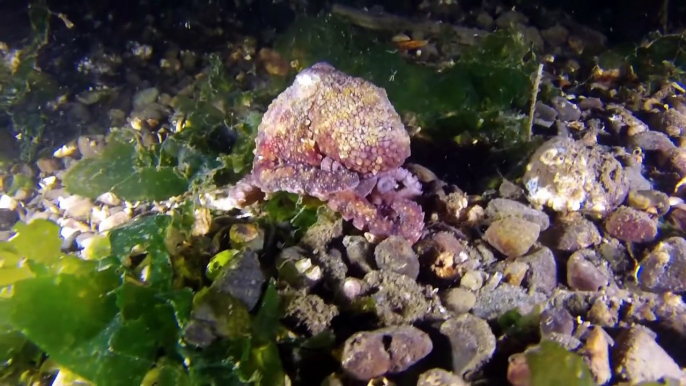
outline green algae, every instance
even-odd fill
[[[495,141],[502,140],[520,140],[524,134],[525,117],[522,113],[526,108],[532,89],[531,76],[537,67],[528,45],[521,34],[504,30],[488,35],[479,45],[465,48],[461,56],[452,66],[440,72],[427,66],[410,63],[401,57],[391,43],[367,31],[363,31],[334,16],[329,15],[322,17],[305,17],[300,19],[276,42],[275,47],[283,57],[303,68],[323,60],[344,72],[364,78],[385,89],[397,112],[417,118],[417,124],[435,136],[452,137],[465,134]]]

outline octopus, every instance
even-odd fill
[[[424,225],[424,214],[415,200],[421,193],[421,183],[409,171],[401,167],[410,154],[410,138],[399,116],[388,99],[385,90],[361,78],[349,76],[323,61],[301,71],[290,86],[272,101],[262,119],[255,141],[254,159],[251,173],[238,182],[230,194],[238,207],[251,204],[258,193],[270,194],[281,191],[317,197],[359,229],[380,237],[395,235],[404,237],[413,243],[420,238]]]

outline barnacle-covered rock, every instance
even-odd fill
[[[410,154],[410,139],[398,115],[388,100],[384,90],[360,78],[349,76],[324,63],[318,63],[298,73],[293,83],[271,103],[258,129],[252,172],[237,184],[232,193],[236,206],[243,206],[250,203],[251,193],[257,190],[268,194],[280,191],[313,196],[327,202],[331,208],[341,213],[346,220],[352,220],[354,226],[378,236],[400,235],[414,242],[420,238],[424,223],[422,210],[412,199],[421,193],[421,184],[410,172],[400,167]]]
[[[529,201],[536,206],[547,206],[558,212],[575,211],[600,215],[605,215],[618,206],[625,200],[629,187],[629,182],[621,164],[611,154],[596,147],[589,148],[571,138],[556,137],[543,144],[533,155],[523,179],[524,184],[527,189]]]

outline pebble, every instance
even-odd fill
[[[490,359],[494,352],[496,347],[496,338],[487,322],[480,318],[470,314],[465,314],[448,320],[441,324],[439,331],[448,338],[451,346],[452,360],[452,371],[456,374],[463,376],[467,373],[476,372]]]
[[[661,130],[675,137],[683,135],[686,127],[686,116],[676,109],[669,109],[663,112],[661,122]]]
[[[619,320],[619,315],[620,305],[618,302],[614,302],[608,305],[608,301],[602,298],[597,298],[588,312],[587,317],[588,321],[595,325],[605,327],[616,327]]]
[[[623,205],[610,215],[605,222],[605,229],[609,235],[622,241],[636,243],[643,243],[652,241],[656,238],[658,230],[657,223],[649,214]]]
[[[106,205],[113,206],[119,206],[121,203],[121,201],[114,193],[108,192],[99,196],[96,200],[96,201]]]
[[[80,233],[75,240],[76,246],[80,249],[86,249],[90,244],[93,240],[96,234],[93,232],[88,231]]]
[[[73,218],[63,218],[58,221],[58,225],[61,227],[60,232],[61,237],[66,239],[71,237],[73,235],[77,235],[84,232],[88,232],[92,229],[86,224]]]
[[[450,311],[456,315],[460,315],[470,311],[476,302],[476,295],[472,292],[464,288],[451,288],[442,292],[440,297],[443,305]]]
[[[512,285],[505,283],[501,283],[492,290],[489,284],[484,286],[477,296],[477,300],[471,312],[476,316],[487,320],[491,320],[500,316],[506,312],[517,309],[522,314],[529,314],[535,305],[545,301],[548,298],[543,294],[539,292],[530,292],[521,287]],[[494,274],[493,278],[498,277]]]
[[[51,189],[45,192],[43,195],[44,198],[51,201],[59,201],[60,199],[64,199],[69,197],[71,195],[63,188],[59,188],[55,189]]]
[[[668,152],[676,147],[670,138],[664,133],[653,131],[644,131],[628,137],[628,145],[632,147],[637,147],[641,149],[645,152],[655,151],[662,152]]]
[[[256,306],[260,298],[262,291],[262,287],[266,279],[261,269],[256,253],[250,250],[245,250],[235,255],[230,262],[223,267],[222,270],[213,282],[211,287],[216,289],[221,293],[230,295],[241,302],[250,310]]]
[[[524,198],[526,193],[525,193],[524,189],[509,180],[503,179],[503,180],[499,187],[499,193],[502,198],[507,199],[516,200]]]
[[[590,250],[582,250],[574,253],[569,259],[567,263],[567,284],[573,289],[581,291],[597,291],[607,286],[609,282],[607,275],[586,258],[596,254]]]
[[[542,38],[544,39],[546,43],[552,47],[563,47],[566,43],[569,35],[569,31],[563,26],[557,23],[552,27],[548,28],[541,31]]]
[[[16,223],[19,219],[19,215],[17,211],[12,209],[4,208],[0,208],[0,231],[6,231],[11,230]]]
[[[342,241],[345,248],[348,260],[353,267],[364,273],[367,273],[375,269],[371,258],[374,254],[374,246],[370,243],[362,236],[345,236]]]
[[[317,295],[311,294],[301,296],[294,296],[288,303],[285,310],[285,319],[295,321],[296,325],[305,329],[310,336],[314,336],[323,332],[330,328],[331,321],[339,314],[338,308],[334,305],[326,304],[324,300]]]
[[[510,284],[517,286],[521,285],[522,281],[525,279],[527,272],[529,268],[529,265],[521,261],[508,261],[503,273],[505,281]]]
[[[134,110],[137,110],[156,101],[159,95],[159,90],[154,87],[144,89],[140,90],[134,94],[132,101]]]
[[[538,101],[535,106],[535,123],[542,126],[549,128],[554,124],[557,118],[558,114],[556,110],[540,101]]]
[[[484,235],[484,240],[497,250],[506,256],[511,258],[523,256],[533,245],[538,238],[541,229],[538,224],[516,217],[510,217],[494,221],[488,228]]]
[[[418,278],[420,266],[418,258],[412,248],[412,244],[404,238],[397,236],[391,236],[384,240],[375,247],[374,254],[376,263],[378,268],[382,270],[387,270],[402,274],[414,279]]]
[[[121,211],[111,215],[98,224],[98,232],[104,232],[108,230],[112,229],[120,225],[127,223],[131,218],[130,214],[125,211]]]
[[[37,162],[37,166],[42,173],[48,174],[52,174],[64,168],[62,161],[58,158],[52,157],[46,157],[44,158],[40,158]]]
[[[669,377],[685,383],[686,379],[679,366],[655,340],[653,332],[644,327],[635,326],[621,332],[617,338],[613,351],[612,360],[615,375],[620,379],[635,384],[643,382],[654,382]]]
[[[430,353],[433,348],[432,341],[426,333],[412,326],[395,326],[373,331],[364,331],[353,334],[346,340],[341,357],[342,369],[354,379],[365,381],[387,374],[399,373],[409,368]]]
[[[16,200],[10,196],[3,193],[0,197],[0,209],[14,210],[17,208],[18,204],[17,200]]]
[[[78,219],[83,220],[87,219],[91,212],[93,207],[92,201],[88,198],[75,195],[62,198],[58,198],[58,204],[59,208],[65,211],[64,215],[67,217],[70,217]]]
[[[437,368],[427,371],[421,374],[418,379],[417,386],[468,386],[468,384],[459,376],[443,369]]]
[[[568,213],[562,213],[557,216],[551,230],[551,246],[556,249],[564,251],[572,252],[592,246],[600,243],[602,238],[595,224],[590,221],[578,212],[572,212]]]
[[[557,266],[554,255],[549,248],[543,247],[530,254],[518,260],[528,264],[529,268],[527,272],[526,279],[527,287],[532,291],[537,291],[549,295],[554,291],[558,284],[557,275]]]
[[[581,117],[581,112],[579,108],[564,97],[559,96],[553,97],[550,101],[557,112],[559,120],[565,122],[578,121]]]
[[[583,351],[588,360],[589,368],[596,384],[603,385],[609,382],[612,376],[612,372],[610,362],[609,344],[606,332],[600,327],[595,326],[591,331],[583,347]]]
[[[519,12],[513,10],[509,10],[502,13],[496,20],[496,25],[501,28],[507,28],[511,27],[516,24],[528,24],[528,18],[523,14]]]
[[[460,287],[467,289],[471,291],[477,291],[483,286],[484,278],[484,273],[477,271],[467,271],[462,277],[460,281]]]
[[[550,220],[548,215],[544,212],[540,210],[534,209],[522,203],[510,199],[496,198],[489,202],[485,210],[486,219],[484,223],[488,225],[495,221],[512,217],[520,218],[534,223],[539,225],[541,231],[546,230],[550,225]],[[520,192],[524,193],[523,188]]]
[[[540,320],[540,326],[541,334],[544,336],[554,333],[565,335],[571,335],[574,330],[574,318],[564,307],[554,307],[545,310],[541,313]]]
[[[476,18],[476,22],[477,26],[483,29],[490,30],[494,25],[494,19],[486,12],[482,11],[477,14]]]
[[[94,136],[80,136],[77,140],[77,145],[79,152],[83,158],[95,158],[99,156],[103,153],[106,146],[106,141],[104,136],[100,135],[96,135]]]
[[[671,237],[657,244],[641,261],[637,276],[640,286],[648,291],[659,292],[680,292],[686,290],[686,240],[680,237]]]
[[[629,206],[638,210],[645,211],[652,214],[661,216],[666,214],[670,208],[669,196],[662,192],[655,190],[631,190],[627,199],[627,203]]]
[[[578,107],[582,110],[589,110],[594,109],[601,110],[604,108],[604,104],[601,99],[593,97],[588,97],[580,100]]]

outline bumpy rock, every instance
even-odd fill
[[[412,199],[421,193],[421,185],[415,177],[400,167],[410,153],[410,138],[393,106],[389,102],[385,91],[362,79],[347,75],[324,63],[318,63],[298,73],[292,84],[271,103],[258,128],[252,172],[236,184],[230,195],[236,206],[247,205],[252,192],[259,190],[265,193],[284,191],[302,195],[311,195],[328,202],[329,206],[340,213],[356,227],[379,236],[401,235],[416,243],[424,227],[422,210]]]
[[[556,211],[577,211],[605,215],[618,206],[625,200],[629,187],[629,182],[621,164],[609,153],[602,151],[599,147],[588,148],[581,143],[569,138],[556,137],[543,144],[533,155],[523,178],[523,182],[528,192],[528,199],[534,206],[547,206]]]
[[[637,277],[640,285],[647,290],[657,292],[679,292],[686,291],[686,240],[679,237],[673,237],[661,242],[652,250],[647,254],[641,262]]]
[[[483,238],[493,247],[506,256],[511,257],[518,257],[525,254],[537,240],[540,232],[540,225],[517,217],[508,217],[493,222],[486,231]]]
[[[619,208],[608,217],[605,222],[605,229],[609,235],[623,241],[637,243],[641,243],[653,241],[657,235],[657,222],[646,213],[632,208],[624,206]]]
[[[400,326],[398,327],[390,327],[378,330],[358,332],[347,339],[344,346],[341,360],[344,371],[352,377],[359,380],[367,380],[387,374],[399,373],[406,370],[431,352],[433,345],[431,340],[427,334],[413,326]]]
[[[451,344],[452,358],[452,371],[456,374],[463,375],[468,372],[472,372],[479,369],[494,353],[496,345],[496,339],[487,322],[484,320],[470,314],[465,314],[456,318],[450,319],[442,323],[440,327],[441,334],[447,336]]]
[[[417,278],[420,269],[418,257],[414,252],[410,243],[406,240],[400,237],[392,236],[378,244],[374,251],[377,267],[382,270],[388,270],[405,275],[413,279]]]
[[[408,323],[412,323],[426,316],[431,307],[430,300],[416,281],[404,275],[389,271],[373,271],[363,277],[368,286],[367,294],[373,298],[376,309],[376,313],[382,324],[388,326]]]
[[[295,326],[303,328],[311,335],[316,335],[324,331],[329,327],[333,318],[338,315],[338,310],[336,306],[326,304],[323,299],[316,295],[306,295],[304,296],[296,296],[288,302],[285,312],[285,319],[292,321]]]
[[[613,352],[613,362],[615,374],[620,379],[628,381],[634,384],[657,381],[667,377],[673,378],[685,383],[686,378],[678,365],[657,343],[652,332],[641,326],[636,326],[624,331],[618,337]]]

